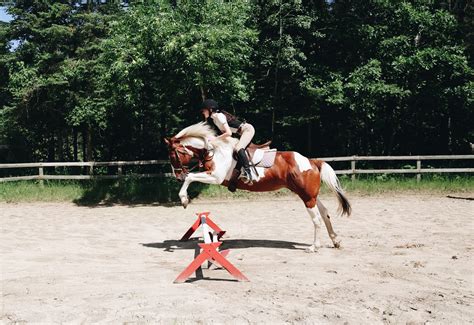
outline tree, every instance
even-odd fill
[[[304,95],[302,84],[307,76],[307,58],[313,47],[317,46],[322,34],[314,28],[314,24],[325,7],[325,1],[310,1],[306,3],[297,0],[293,1],[276,1],[254,2],[254,17],[256,28],[259,32],[258,42],[254,55],[253,79],[256,83],[256,97],[251,104],[256,107],[254,118],[258,127],[259,133],[274,140],[275,145],[286,148],[301,149],[293,146],[302,140],[300,134],[297,140],[289,135],[294,131],[293,126],[300,130],[302,124],[306,124],[311,119],[306,108],[308,103]],[[309,139],[313,136],[308,131]]]
[[[411,154],[459,152],[467,150],[469,125],[472,118],[470,107],[469,81],[472,76],[472,70],[469,66],[462,42],[458,36],[458,24],[452,15],[445,11],[433,8],[429,1],[416,1],[412,4],[400,1],[376,1],[354,2],[341,0],[334,3],[328,23],[329,36],[321,52],[313,58],[312,77],[307,80],[306,85],[317,106],[321,107],[322,138],[331,140],[321,145],[333,153],[338,150],[342,154]],[[328,75],[319,77],[314,73],[321,70],[321,62],[327,67]]]
[[[246,1],[223,2],[219,1],[184,1],[173,4],[166,1],[157,1],[152,5],[133,5],[129,11],[114,27],[114,35],[103,44],[104,53],[101,58],[101,65],[105,68],[96,88],[101,90],[98,98],[107,98],[106,108],[108,120],[113,121],[110,125],[114,127],[120,126],[120,135],[112,127],[106,133],[115,135],[117,151],[129,158],[142,157],[154,157],[165,149],[161,143],[161,138],[173,133],[186,122],[195,121],[199,114],[195,107],[205,97],[212,96],[229,105],[237,104],[247,99],[252,88],[246,70],[256,33],[247,24],[250,9]],[[130,148],[137,148],[130,153]]]
[[[135,2],[124,8],[112,1],[105,5],[90,0],[85,6],[69,1],[21,0],[8,8],[14,19],[11,23],[0,25],[0,141],[15,148],[16,161],[58,160],[101,160],[161,158],[167,154],[161,138],[175,133],[181,128],[199,120],[198,105],[204,97],[212,97],[220,101],[222,107],[249,120],[257,129],[256,141],[271,138],[279,149],[297,150],[309,156],[381,154],[418,154],[465,153],[470,151],[473,124],[472,5],[469,1],[395,0],[351,1],[347,0],[235,1],[209,0],[187,1],[154,0],[146,2]],[[13,50],[9,45],[11,40],[19,40],[19,47]]]
[[[107,34],[107,24],[101,21],[102,15],[97,12],[71,5],[69,1],[58,1],[52,2],[32,0],[33,1],[18,1],[8,9],[14,18],[10,24],[10,39],[19,40],[19,46],[13,53],[15,60],[9,66],[10,78],[9,87],[13,96],[10,104],[11,113],[18,124],[17,132],[26,143],[24,156],[26,160],[36,160],[77,159],[77,132],[79,127],[82,131],[85,139],[83,143],[84,152],[83,156],[88,160],[92,160],[91,128],[92,124],[89,119],[86,123],[79,122],[76,114],[78,106],[87,101],[83,92],[90,90],[90,84],[86,78],[91,78],[90,67],[98,53],[93,51],[98,39]],[[74,157],[71,157],[70,137],[72,137]],[[91,23],[96,24],[91,29]]]

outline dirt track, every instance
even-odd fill
[[[474,321],[473,264],[473,228],[474,202],[447,198],[441,195],[425,196],[391,196],[381,197],[351,197],[354,214],[351,218],[332,217],[333,226],[342,240],[343,249],[330,249],[330,240],[323,229],[322,246],[318,253],[310,254],[303,251],[312,240],[313,232],[311,221],[301,202],[292,197],[270,201],[193,202],[186,211],[179,207],[143,206],[79,207],[73,204],[56,203],[42,204],[0,204],[2,231],[0,242],[2,273],[2,306],[0,321],[4,323],[19,322],[61,322],[202,323],[315,323],[403,323],[407,322],[468,323]],[[227,231],[224,246],[232,250],[228,258],[252,281],[248,283],[234,282],[224,269],[203,270],[205,278],[183,284],[172,284],[175,278],[193,258],[196,241],[181,243],[177,241],[195,219],[194,212],[210,210],[214,221]],[[334,216],[337,204],[331,196],[323,196],[323,200]]]

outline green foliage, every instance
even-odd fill
[[[109,122],[104,128],[104,133],[121,142],[115,143],[120,154],[110,156],[131,159],[148,157],[153,158],[162,151],[161,138],[176,132],[179,128],[196,120],[197,111],[193,111],[201,98],[211,95],[228,102],[240,101],[248,99],[251,87],[245,70],[248,63],[256,33],[245,25],[250,11],[246,2],[221,3],[217,1],[181,2],[174,7],[165,1],[157,1],[155,5],[137,5],[132,7],[129,12],[114,23],[112,35],[101,44],[102,52],[98,62],[102,70],[96,79],[95,90],[91,112],[101,112],[99,108],[104,108],[105,120]],[[125,153],[129,147],[142,148],[137,152]]]
[[[314,71],[321,71],[320,61],[324,61],[338,72],[305,80],[305,86],[309,96],[313,97],[315,106],[321,110],[321,137],[331,137],[330,151],[322,152],[331,155],[335,150],[341,154],[423,154],[468,152],[470,143],[469,126],[473,121],[473,111],[466,91],[473,72],[459,37],[459,25],[451,13],[438,9],[428,1],[405,2],[401,1],[367,1],[363,2],[335,1],[328,24],[331,30],[327,45],[315,59]],[[348,134],[334,136],[334,132],[342,127],[348,130]]]
[[[52,1],[17,1],[8,9],[14,19],[8,24],[0,24],[0,145],[8,145],[8,152],[0,148],[0,161],[25,161],[147,159],[165,158],[166,150],[161,139],[198,120],[199,115],[196,109],[203,97],[214,97],[226,109],[245,118],[257,127],[256,141],[271,138],[279,149],[297,150],[309,156],[424,154],[468,153],[473,139],[474,103],[472,52],[472,5],[467,1],[338,0],[330,2],[322,0],[221,1],[217,0],[179,1],[159,0],[135,2],[125,10],[114,2],[106,4],[71,5],[70,0]],[[10,46],[12,39],[20,42],[15,50]]]

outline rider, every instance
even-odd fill
[[[247,180],[248,184],[252,185],[252,178],[249,161],[245,149],[250,143],[255,133],[254,127],[249,123],[239,120],[238,118],[227,112],[219,109],[218,103],[212,99],[203,100],[201,107],[201,113],[203,114],[204,118],[211,126],[215,126],[221,133],[217,138],[225,138],[236,134],[240,135],[239,141],[235,148],[237,153],[238,161],[236,168],[237,172],[240,173],[240,166],[243,166],[244,170],[244,176]],[[235,191],[236,184],[229,184],[229,189]]]

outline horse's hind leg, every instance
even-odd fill
[[[329,236],[331,239],[335,248],[340,248],[340,241],[337,236],[337,235],[334,231],[329,217],[327,208],[322,204],[321,200],[317,200],[317,207],[319,211],[326,226]]]

